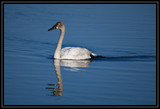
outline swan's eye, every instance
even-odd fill
[[[57,26],[60,26],[60,23],[58,23]]]

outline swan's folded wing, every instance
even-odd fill
[[[62,49],[61,52],[61,59],[87,59],[92,58],[90,56],[91,52],[88,50],[84,48],[76,47],[66,47]]]

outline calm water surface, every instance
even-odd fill
[[[156,103],[156,5],[152,4],[5,4],[4,7],[4,104],[7,105],[155,105]],[[65,23],[66,31],[63,43],[63,47],[71,46],[78,47],[84,47],[99,55],[105,56],[105,58],[90,60],[81,60],[77,61],[71,60],[53,60],[53,54],[60,34],[59,30],[48,32],[47,30],[58,21],[61,21]]]

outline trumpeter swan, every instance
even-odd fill
[[[85,48],[75,47],[66,47],[62,49],[61,50],[62,42],[64,37],[65,31],[65,26],[63,22],[57,22],[54,26],[49,29],[48,31],[56,29],[60,29],[60,35],[56,49],[54,54],[54,58],[57,59],[79,59],[77,60],[82,59],[89,59],[93,57],[94,57],[98,56]]]

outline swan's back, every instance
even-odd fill
[[[61,50],[61,59],[89,59],[92,57],[90,56],[92,53],[90,51],[85,48],[75,47],[66,47],[62,49]]]

